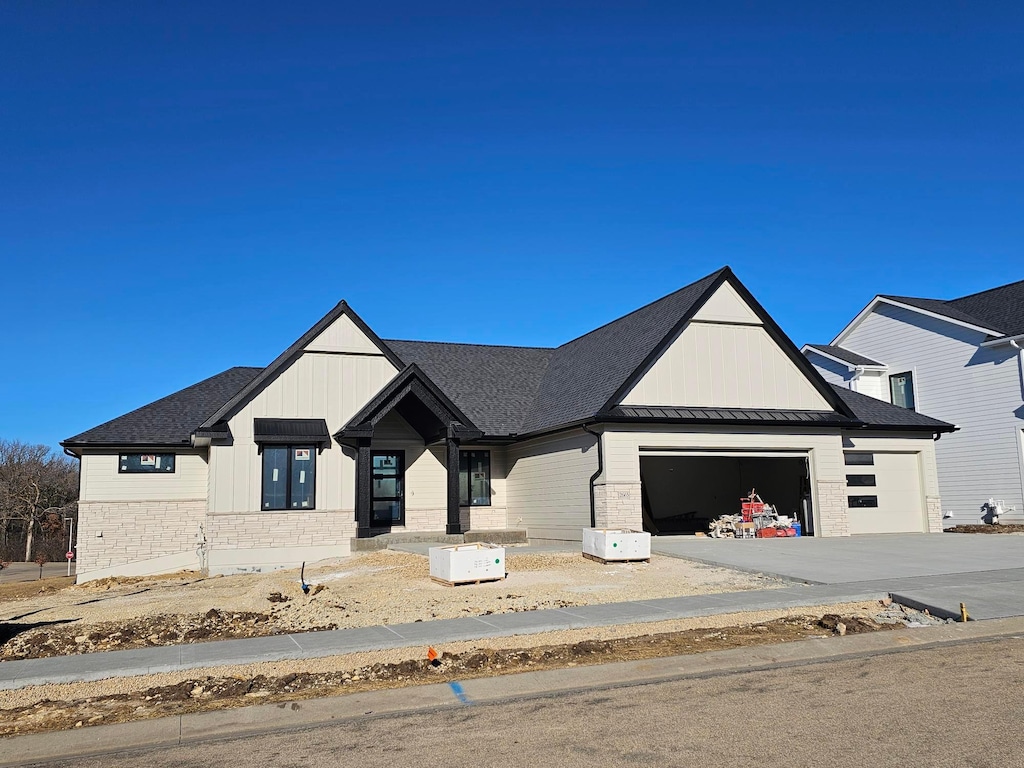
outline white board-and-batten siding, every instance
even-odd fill
[[[887,364],[890,376],[907,371],[913,372],[916,410],[961,427],[957,432],[943,435],[935,446],[943,510],[954,513],[946,524],[979,522],[981,506],[991,497],[1017,509],[1002,519],[1007,522],[1024,522],[1024,482],[1022,436],[1024,417],[1020,363],[1017,351],[1008,346],[983,348],[978,345],[987,339],[984,334],[895,306],[881,303],[840,340],[843,347]]]
[[[772,338],[754,313],[728,284],[723,284],[626,395],[622,400],[623,405],[728,408],[752,408],[829,411],[833,409],[804,373]]]
[[[339,429],[397,374],[395,367],[382,355],[305,352],[228,420],[234,443],[228,446],[212,446],[210,450],[210,514],[260,512],[262,488],[261,458],[253,438],[254,418],[324,418],[331,435]],[[318,510],[354,510],[354,458],[334,442],[317,455],[315,503]]]

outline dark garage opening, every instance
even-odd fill
[[[677,534],[706,532],[710,521],[724,514],[739,514],[742,498],[754,487],[765,502],[774,506],[780,515],[787,515],[801,522],[804,535],[813,534],[808,463],[806,457],[688,456],[640,456],[644,528],[654,534]]]

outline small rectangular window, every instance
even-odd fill
[[[860,453],[846,452],[844,455],[844,461],[847,466],[870,466],[874,465],[873,453]]]
[[[312,446],[264,446],[263,451],[262,509],[266,510],[315,509],[315,474],[316,452]]]
[[[848,496],[848,506],[851,508],[874,508],[878,507],[878,497],[875,495],[857,495],[857,496]]]
[[[461,451],[459,479],[460,501],[460,506],[491,506],[491,484],[490,451]]]
[[[853,486],[874,487],[876,484],[876,476],[872,474],[848,474],[846,477],[847,486]]]
[[[913,410],[915,409],[915,402],[913,376],[911,372],[905,372],[903,373],[891,375],[889,379],[891,398],[891,404]]]
[[[156,454],[132,453],[132,454],[119,454],[119,473],[173,473],[175,469],[175,454],[162,453]]]

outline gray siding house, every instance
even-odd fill
[[[580,540],[584,527],[645,529],[661,534],[703,531],[712,517],[737,510],[740,498],[754,486],[783,513],[799,518],[807,534],[833,536],[886,531],[941,531],[934,445],[951,424],[827,383],[728,268],[723,269],[555,349],[381,339],[342,301],[265,368],[234,368],[66,440],[63,445],[82,460],[78,578],[157,573],[188,568],[221,574],[295,566],[304,561],[348,555],[354,539],[409,532],[485,537],[513,529],[535,539]]]
[[[990,515],[989,499],[1000,505],[1002,522],[1024,522],[1024,371],[1021,348],[1024,344],[1024,281],[949,300],[883,295],[876,296],[829,345],[806,345],[802,350],[829,383],[934,416],[957,426],[958,430],[937,443],[937,457],[945,524],[976,523]]]

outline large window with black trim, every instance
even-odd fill
[[[913,410],[915,409],[915,403],[914,382],[912,372],[904,372],[889,376],[891,399],[892,404]]]
[[[262,448],[263,467],[262,478],[262,510],[315,509],[316,448],[311,445],[267,445]]]
[[[459,505],[465,507],[491,507],[491,451],[459,451]]]
[[[153,454],[139,453],[119,454],[118,473],[173,473],[175,469],[175,453],[157,453]]]

